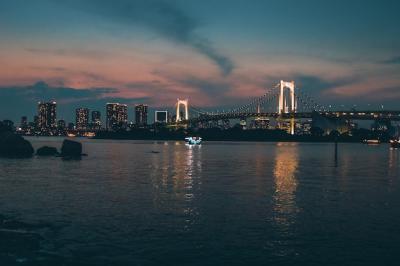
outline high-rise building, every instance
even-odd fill
[[[106,106],[106,127],[109,131],[110,130],[117,128],[122,128],[126,127],[128,118],[127,109],[127,105],[125,104],[113,103],[107,103]]]
[[[57,123],[57,135],[62,136],[66,135],[66,124],[65,120],[58,120]]]
[[[93,130],[94,129],[100,129],[101,127],[101,115],[100,111],[92,111],[91,116],[91,121]]]
[[[135,121],[137,126],[142,127],[147,125],[148,111],[148,106],[143,104],[139,104],[135,106]]]
[[[68,130],[72,130],[70,131],[75,130],[75,126],[74,123],[71,122],[67,124],[69,125],[67,126]]]
[[[168,111],[155,111],[155,123],[167,123],[168,121]]]
[[[87,108],[77,108],[76,111],[76,123],[75,123],[77,131],[78,130],[84,130],[88,129],[89,121],[89,109]]]
[[[58,120],[57,124],[57,128],[60,130],[64,130],[66,128],[66,124],[65,120]]]
[[[33,121],[35,131],[36,130],[40,129],[39,128],[39,116],[35,115]]]
[[[26,116],[22,116],[21,119],[20,128],[22,129],[26,129],[28,126],[28,120]]]
[[[39,102],[38,105],[38,125],[39,129],[43,131],[44,130],[55,129],[56,127],[56,102]]]

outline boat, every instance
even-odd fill
[[[200,137],[186,137],[185,140],[186,143],[190,145],[200,145],[202,142],[202,138]]]
[[[400,139],[393,139],[395,140],[390,140],[390,146],[393,148],[400,148]]]
[[[378,139],[366,139],[363,141],[365,144],[372,145],[376,145],[380,144],[380,140]]]

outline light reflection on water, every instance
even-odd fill
[[[296,205],[296,191],[298,183],[296,176],[296,172],[299,164],[298,157],[298,145],[295,143],[278,143],[276,150],[274,170],[275,190],[274,197],[274,205],[275,221],[279,226],[283,227],[284,231],[287,231],[289,226],[294,222],[295,216],[298,209]]]
[[[359,265],[377,265],[383,258],[390,262],[397,258],[396,244],[400,241],[400,188],[399,151],[390,149],[386,146],[370,147],[359,144],[339,144],[338,160],[334,162],[334,144],[206,142],[201,146],[187,146],[182,142],[106,141],[83,139],[84,151],[90,155],[81,161],[63,161],[58,158],[36,158],[25,160],[0,160],[0,216],[14,222],[13,227],[28,233],[7,235],[15,244],[0,247],[0,262],[24,258],[29,262],[42,261],[40,265],[58,265],[62,263],[69,265],[210,265],[263,265],[269,263],[282,265],[305,264],[343,264],[350,261],[357,261]],[[60,146],[62,139],[34,138],[33,143],[36,147],[44,145]],[[0,237],[3,231],[8,228],[0,222]],[[31,241],[39,244],[28,246],[21,244]]]

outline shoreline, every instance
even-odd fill
[[[291,139],[250,139],[242,138],[238,139],[234,138],[215,138],[211,139],[203,138],[203,142],[271,142],[302,143],[356,143],[365,144],[362,140],[356,139],[340,139],[340,138],[336,140],[328,137],[315,138],[309,137],[295,137]],[[54,138],[77,139],[82,139],[105,140],[117,140],[125,141],[123,140],[144,141],[179,141],[184,142],[184,138],[146,138],[120,137],[122,136],[116,137],[79,137],[57,136],[28,136],[30,135],[22,137],[33,138]],[[378,144],[390,144],[389,142],[383,141]]]

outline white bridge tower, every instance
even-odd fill
[[[295,113],[297,110],[297,103],[295,95],[295,83],[294,81],[288,82],[281,80],[280,83],[280,90],[278,106],[278,113],[280,114],[291,113]],[[285,97],[285,89],[289,89],[290,95],[290,101],[289,101],[288,97]],[[288,103],[290,102],[290,107],[289,107]]]
[[[188,99],[182,100],[181,101],[178,97],[176,107],[176,122],[178,123],[182,121],[183,120],[188,120],[189,118],[188,103]],[[181,105],[185,106],[184,107],[184,117],[181,117],[180,108]]]

